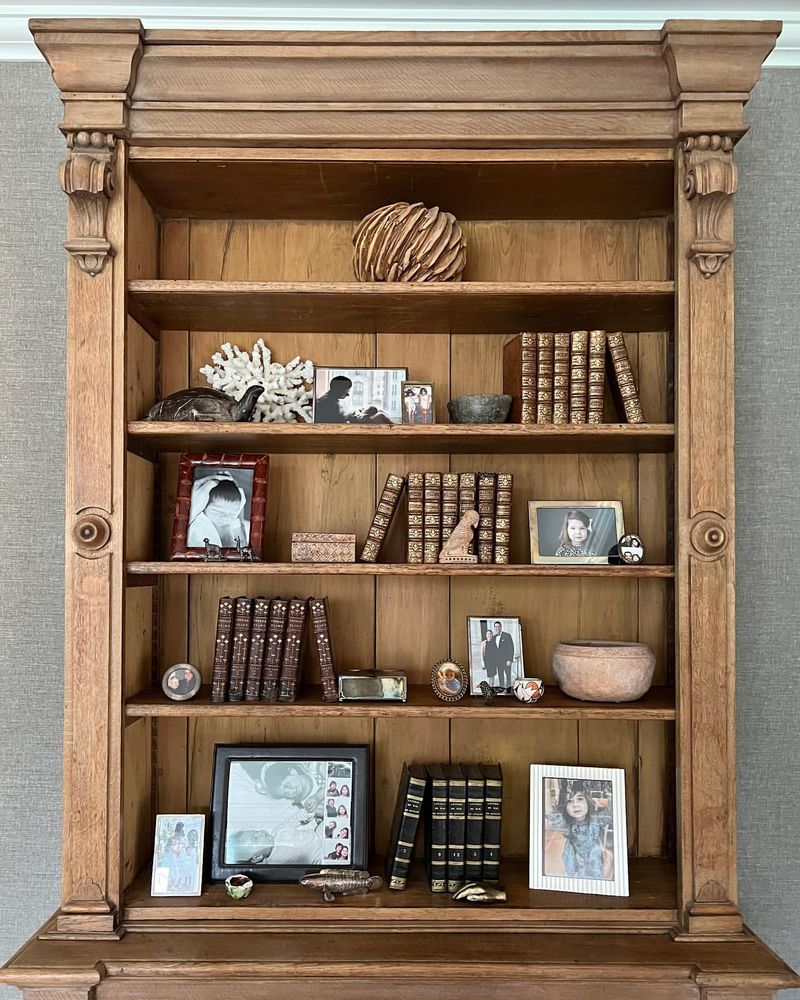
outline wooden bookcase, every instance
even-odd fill
[[[31,27],[61,92],[68,149],[61,180],[68,197],[67,609],[62,907],[6,967],[1,978],[44,1000],[117,997],[430,997],[600,998],[763,1000],[796,979],[743,925],[737,906],[734,791],[733,332],[732,197],[737,185],[732,147],[746,130],[741,110],[781,27],[777,22],[667,22],[661,31],[601,33],[297,33],[145,31],[137,20],[33,21]],[[372,748],[374,855],[383,853],[402,761],[501,760],[505,774],[502,875],[510,900],[500,908],[468,908],[427,892],[421,873],[404,894],[385,891],[328,905],[298,886],[266,886],[235,905],[216,884],[195,899],[151,899],[148,878],[155,813],[208,810],[215,742],[363,742]],[[189,658],[209,682],[217,600],[225,593],[328,595],[339,664],[404,668],[412,686],[408,704],[322,704],[312,685],[295,705],[211,704],[206,690],[194,702],[170,703],[157,686],[164,665]],[[281,361],[298,354],[326,365],[401,365],[436,384],[437,425],[425,428],[170,424],[142,420],[155,399],[203,379],[197,371],[228,338],[248,349],[261,334]],[[405,566],[401,514],[377,565],[299,566],[288,562],[292,530],[354,531],[363,540],[385,475],[412,469],[514,473],[511,566]],[[502,344],[518,331],[596,327],[625,331],[648,424],[587,427],[448,425],[445,400],[462,393],[500,390]],[[553,643],[574,637],[642,640],[657,653],[656,686],[641,702],[619,705],[577,703],[551,685],[539,706],[439,703],[427,687],[431,665],[445,654],[467,661],[465,616],[483,611],[522,616],[527,670],[550,680]],[[628,899],[528,891],[528,764],[544,762],[618,766],[626,769],[631,891]],[[167,562],[178,454],[187,450],[264,452],[271,456],[264,564],[219,566]],[[464,283],[436,286],[363,286],[352,279],[351,235],[364,213],[401,198],[440,205],[457,214],[469,244]],[[639,568],[529,566],[526,499],[622,498],[627,525],[646,538],[649,562]]]

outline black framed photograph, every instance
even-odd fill
[[[211,879],[219,882],[235,872],[245,872],[256,882],[295,882],[304,875],[324,867],[365,869],[368,861],[368,819],[369,751],[367,746],[285,745],[216,745],[215,749],[212,800],[212,838]]]
[[[533,764],[530,769],[530,827],[529,888],[621,896],[628,896],[628,868],[625,793],[625,773],[623,769],[561,765]]]
[[[378,424],[401,424],[403,420],[402,383],[408,379],[408,370],[404,368],[340,368],[316,366],[314,372],[314,396],[313,423]]]
[[[481,695],[480,684],[485,680],[497,695],[513,695],[513,681],[524,676],[524,666],[521,619],[517,617],[500,617],[486,615],[467,617],[471,695]]]
[[[403,412],[402,419],[404,424],[415,425],[431,425],[435,423],[434,400],[434,384],[430,382],[424,382],[404,381],[401,385],[401,389],[403,405]]]
[[[528,500],[531,560],[535,564],[608,564],[610,552],[624,532],[622,501],[542,501]]]

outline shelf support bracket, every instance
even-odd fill
[[[730,136],[705,134],[687,137],[682,145],[686,167],[684,191],[687,199],[695,202],[695,234],[688,250],[688,256],[697,266],[704,277],[708,278],[717,273],[735,249],[735,243],[721,235],[724,214],[738,186],[737,168],[733,159],[733,140]]]

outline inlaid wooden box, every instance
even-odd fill
[[[303,563],[321,563],[356,562],[356,535],[352,533],[335,533],[293,532],[291,543],[291,561]]]

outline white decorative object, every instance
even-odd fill
[[[310,360],[302,361],[298,355],[285,365],[272,361],[271,351],[261,338],[253,345],[252,354],[226,342],[212,357],[212,363],[201,368],[200,374],[205,375],[210,385],[239,401],[251,385],[264,385],[264,390],[256,404],[252,420],[258,422],[288,423],[298,421],[312,422],[312,389],[314,366]]]

